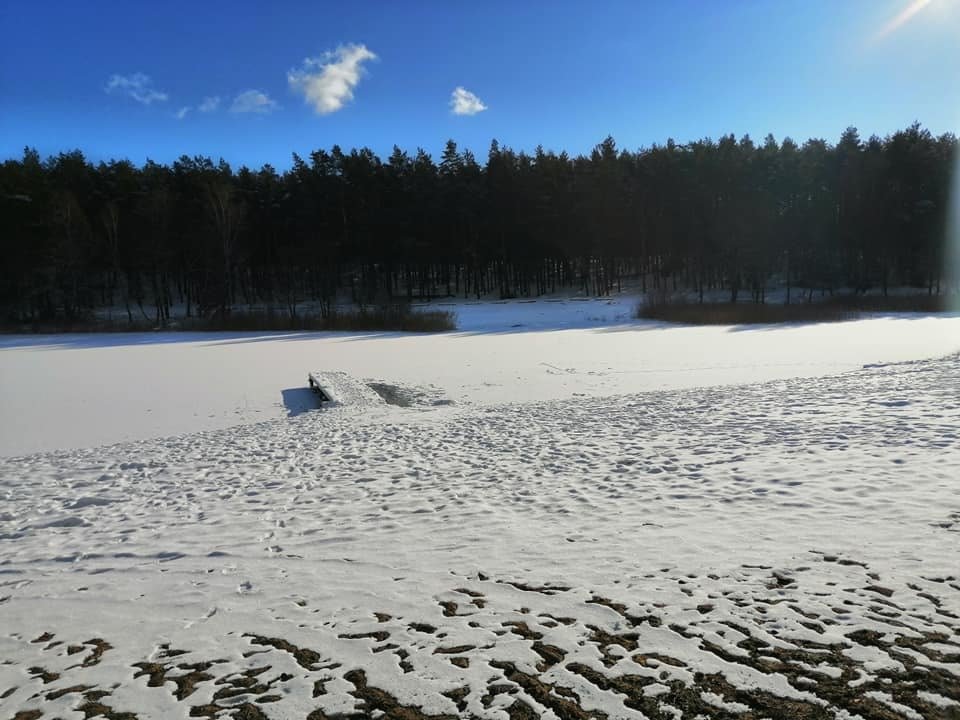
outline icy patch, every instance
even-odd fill
[[[378,381],[368,381],[367,385],[381,397],[385,403],[402,407],[434,407],[452,405],[454,402],[444,397],[442,391],[434,387],[408,386]]]

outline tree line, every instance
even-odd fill
[[[765,301],[769,287],[786,288],[788,303],[811,299],[814,292],[847,288],[857,292],[909,285],[936,294],[943,289],[950,184],[959,146],[953,134],[936,137],[918,124],[884,137],[862,138],[849,127],[836,142],[738,138],[732,135],[682,144],[669,141],[636,151],[620,150],[610,136],[581,157],[537,149],[532,155],[492,143],[484,165],[450,140],[437,161],[421,149],[412,155],[396,147],[386,160],[367,149],[313,151],[306,159],[295,154],[290,170],[234,168],[222,160],[184,156],[169,165],[147,161],[141,168],[124,159],[91,164],[79,150],[42,159],[33,148],[0,166],[0,314],[9,322],[38,322],[87,317],[97,308],[122,307],[130,321],[142,316],[164,325],[178,307],[186,316],[210,316],[253,305],[282,309],[294,318],[305,301],[329,315],[339,298],[362,304],[442,297],[528,297],[569,289],[602,296],[635,282],[645,291],[725,292],[731,300]]]

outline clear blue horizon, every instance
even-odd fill
[[[290,3],[285,5],[218,1],[199,3],[59,2],[5,3],[0,12],[4,36],[0,80],[4,98],[0,122],[0,158],[20,157],[24,146],[34,147],[44,156],[78,148],[91,160],[171,161],[184,154],[223,158],[234,165],[290,167],[292,152],[305,156],[315,149],[368,147],[383,157],[396,145],[413,153],[419,146],[436,156],[450,137],[484,159],[491,140],[529,153],[537,146],[580,155],[611,134],[620,147],[634,149],[673,138],[679,142],[728,134],[837,140],[846,126],[858,126],[862,136],[885,135],[918,121],[935,133],[955,132],[960,122],[960,51],[960,1],[948,0],[811,0],[807,2],[680,0],[671,3],[607,2],[590,6],[578,2],[458,4],[427,0],[403,8],[400,3]]]

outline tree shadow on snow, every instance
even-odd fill
[[[839,319],[794,321],[775,323],[758,323],[734,325],[729,327],[729,332],[767,331],[781,329],[798,329],[817,325],[838,324],[871,320],[921,320],[935,318],[943,319],[960,317],[960,313],[945,311],[922,311],[920,312],[863,312]]]
[[[287,411],[287,417],[294,417],[309,411],[322,408],[319,396],[309,388],[298,387],[296,388],[289,388],[281,390],[283,404]]]
[[[93,349],[136,346],[197,343],[212,345],[245,342],[259,342],[283,340],[301,340],[316,337],[318,333],[264,332],[233,332],[156,331],[127,333],[121,332],[41,334],[18,334],[0,335],[0,350],[9,349],[47,350],[70,349]]]

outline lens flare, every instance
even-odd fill
[[[955,148],[955,162],[951,186],[950,206],[945,239],[945,263],[946,290],[949,300],[948,309],[954,312],[960,312],[960,142]]]
[[[913,0],[906,7],[886,24],[874,37],[874,41],[878,42],[892,34],[902,27],[914,17],[918,13],[930,4],[933,0]]]

